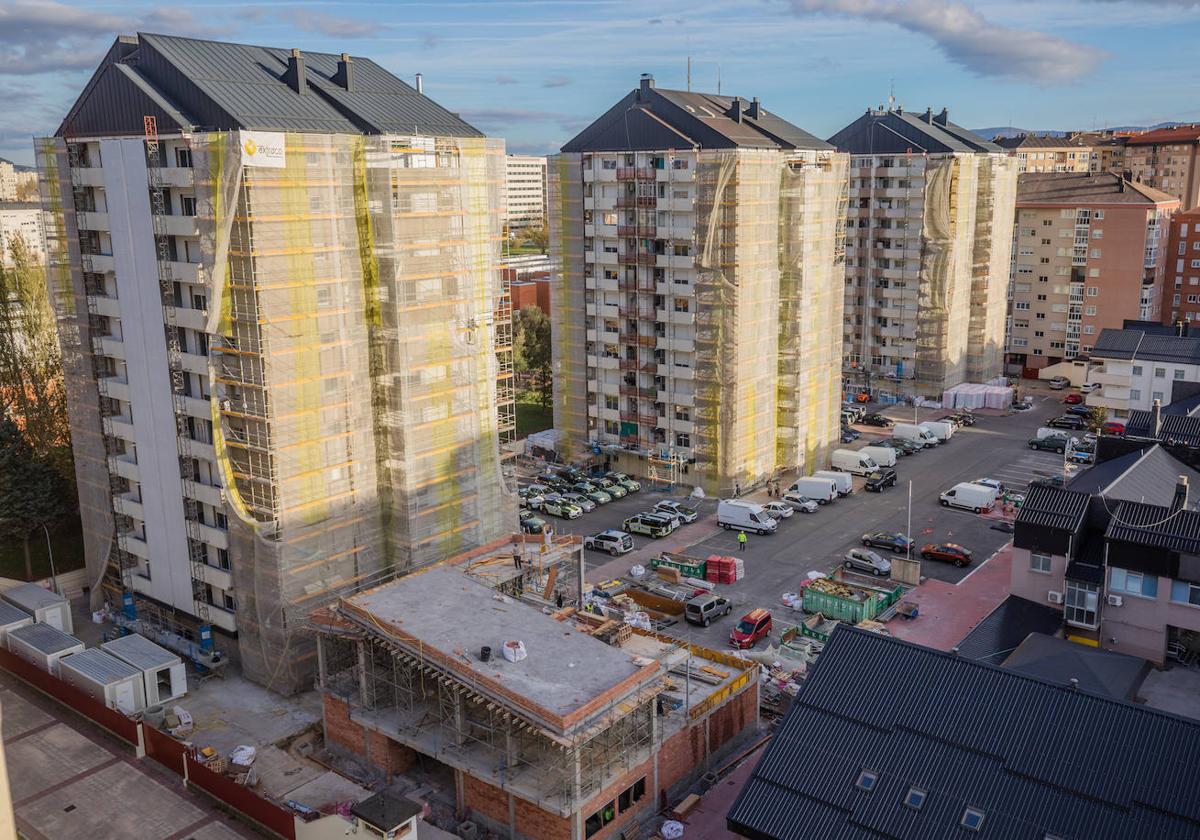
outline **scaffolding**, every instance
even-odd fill
[[[591,192],[583,180],[581,157],[577,154],[551,155],[548,161],[548,196],[551,263],[555,272],[550,285],[552,329],[552,363],[554,398],[554,427],[564,439],[568,451],[591,443],[596,431],[589,416],[588,381],[595,376],[595,332],[586,329],[584,312],[595,315],[597,304],[595,293],[586,289],[585,277],[596,268],[586,264],[583,255],[584,240],[583,197]]]

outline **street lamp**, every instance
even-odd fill
[[[48,529],[45,523],[40,523],[45,533],[47,545],[53,591],[57,594],[61,594],[57,582],[56,572],[54,564],[51,541]]]

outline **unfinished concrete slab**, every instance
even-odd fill
[[[35,732],[5,746],[12,798],[16,805],[78,775],[105,763],[120,760],[113,753],[63,723],[59,723],[46,729]]]
[[[2,711],[2,737],[5,742],[9,741],[37,728],[45,726],[55,720],[52,716],[12,691],[0,691],[0,711]]]
[[[248,837],[255,836],[246,829],[232,826],[221,821],[222,817],[214,817],[213,820],[189,832],[184,840],[243,840]]]
[[[150,840],[169,837],[206,818],[206,814],[178,793],[131,769],[126,763],[119,762],[90,774],[18,808],[17,813],[33,829],[50,838],[124,837]]]
[[[1195,719],[1200,719],[1200,669],[1177,666],[1167,670],[1152,670],[1146,677],[1138,691],[1138,696],[1150,707]]]
[[[280,742],[318,724],[321,719],[321,699],[315,691],[284,698],[233,673],[229,673],[225,678],[209,680],[192,687],[189,694],[176,703],[191,713],[195,728],[190,740],[199,747],[211,746],[225,755],[238,745],[263,746]]]
[[[337,803],[362,801],[372,795],[371,791],[332,771],[327,771],[306,781],[286,793],[286,799],[297,802],[317,810],[325,810]]]

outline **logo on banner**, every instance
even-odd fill
[[[242,142],[243,164],[247,166],[282,168],[285,164],[285,145],[283,133],[260,132],[241,132]]]

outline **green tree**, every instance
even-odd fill
[[[536,248],[544,254],[548,252],[549,238],[549,232],[546,224],[543,222],[535,227],[527,228],[523,233],[522,237],[527,246]]]
[[[0,417],[0,535],[8,539],[23,541],[26,579],[34,579],[29,541],[43,527],[48,528],[68,512],[74,504],[73,494],[66,480],[59,470],[50,460],[35,453],[16,424],[10,419]]]
[[[533,384],[538,393],[543,408],[548,408],[551,402],[552,390],[551,363],[551,324],[546,314],[535,304],[523,308],[517,315],[514,339],[514,364],[516,371]]]

